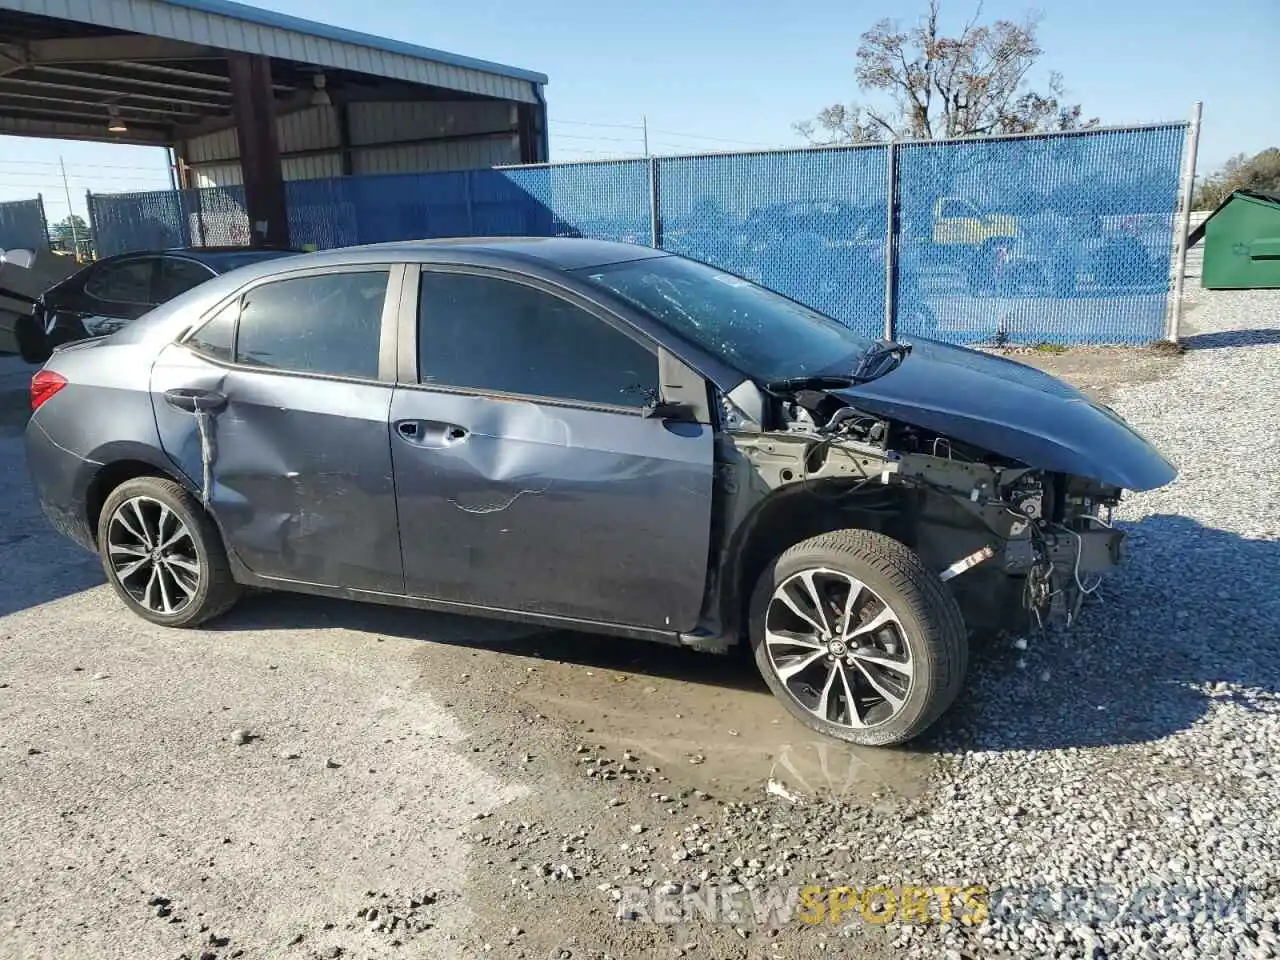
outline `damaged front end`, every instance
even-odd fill
[[[843,526],[876,530],[907,544],[950,586],[972,631],[1012,631],[1074,621],[1083,602],[1122,559],[1124,534],[1112,525],[1111,515],[1128,483],[1157,486],[1173,477],[1173,468],[1111,411],[1091,403],[1055,379],[1060,391],[1039,391],[1031,412],[1047,418],[1033,427],[975,413],[976,407],[1007,408],[1017,397],[971,396],[948,415],[941,410],[912,411],[909,404],[887,392],[826,385],[732,394],[723,398],[726,428],[721,449],[721,475],[730,508],[725,515],[726,571],[737,555],[739,583],[751,583],[760,561],[785,542]],[[1106,468],[1098,468],[1099,450],[1120,451]],[[1060,412],[1033,409],[1049,394]],[[943,421],[953,425],[950,433],[935,429]],[[1081,448],[1091,432],[1095,449]],[[752,540],[769,545],[751,550]]]

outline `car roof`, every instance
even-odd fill
[[[534,266],[558,270],[571,270],[627,261],[670,256],[666,252],[650,247],[620,242],[568,237],[494,237],[490,238],[453,238],[387,242],[309,252],[284,248],[217,247],[142,250],[114,256],[98,262],[144,256],[180,256],[198,260],[216,269],[225,266],[225,259],[261,253],[263,262],[242,265],[266,275],[284,266],[283,261],[296,256],[313,266],[336,266],[393,261],[429,263],[434,262],[484,265],[515,268]]]
[[[367,262],[388,257],[411,262],[469,262],[500,266],[540,266],[563,271],[635,260],[670,256],[661,250],[636,244],[581,238],[557,237],[494,237],[490,238],[456,238],[379,243],[327,251],[318,256],[342,262]]]

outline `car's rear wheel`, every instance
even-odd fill
[[[240,591],[232,576],[218,530],[206,512],[178,483],[160,477],[140,477],[121,484],[105,499],[98,530],[99,551],[107,578],[126,605],[145,619],[166,626],[191,627],[224,613],[235,603]]]
[[[750,631],[756,662],[767,684],[792,715],[817,732],[871,747],[898,744],[916,737],[937,720],[957,697],[967,664],[967,637],[960,609],[943,582],[906,545],[880,534],[859,530],[839,530],[806,540],[785,551],[763,573],[752,596]]]

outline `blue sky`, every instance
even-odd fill
[[[553,160],[641,153],[640,122],[646,116],[654,153],[691,152],[799,144],[790,126],[830,102],[854,99],[853,56],[861,32],[882,16],[913,20],[922,4],[889,0],[811,0],[785,4],[772,0],[541,0],[472,0],[463,3],[385,0],[379,5],[336,0],[267,0],[261,7],[547,73]],[[1231,155],[1280,145],[1280,22],[1274,0],[1043,0],[1038,5],[1010,0],[986,0],[983,18],[1019,17],[1032,5],[1044,13],[1039,37],[1045,52],[1037,72],[1061,71],[1071,98],[1106,124],[1184,119],[1196,98],[1205,101],[1199,171],[1209,171]],[[162,150],[0,137],[0,200],[43,194],[51,221],[67,213],[58,161],[65,158],[74,209],[83,213],[85,193],[161,189],[169,183]],[[944,0],[944,18],[954,25],[974,10],[969,0]]]

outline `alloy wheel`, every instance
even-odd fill
[[[881,725],[895,717],[905,705],[916,676],[909,638],[897,614],[875,591],[849,574],[822,567],[794,573],[774,589],[765,616],[765,642],[770,666],[790,697],[802,708],[824,722],[858,730]]]
[[[169,616],[183,611],[194,599],[201,583],[202,569],[191,532],[173,509],[153,497],[137,496],[121,502],[111,517],[107,531],[109,562],[114,576],[133,600],[154,614]]]

